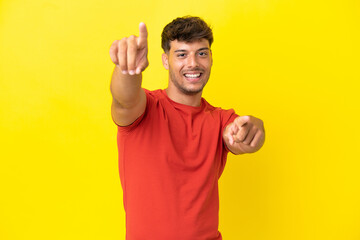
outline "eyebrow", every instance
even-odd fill
[[[175,50],[174,52],[187,52],[187,50],[181,49],[177,49],[179,50]],[[201,48],[196,51],[210,50],[208,47],[203,47],[205,48]]]

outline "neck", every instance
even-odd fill
[[[186,105],[195,107],[199,107],[201,103],[202,91],[196,94],[192,95],[190,95],[183,93],[178,89],[169,85],[167,89],[165,89],[166,93],[170,99],[174,101],[175,102]]]

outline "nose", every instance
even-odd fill
[[[188,60],[187,63],[187,67],[190,68],[198,67],[199,65],[198,60],[195,54],[190,54],[187,60]]]

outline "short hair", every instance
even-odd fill
[[[162,47],[165,52],[168,52],[170,49],[170,42],[176,40],[184,42],[191,42],[199,40],[204,39],[208,40],[210,47],[213,41],[213,35],[212,30],[208,24],[202,19],[198,17],[188,16],[180,17],[175,19],[170,23],[165,26],[162,33]]]

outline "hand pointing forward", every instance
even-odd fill
[[[259,119],[252,116],[239,116],[231,123],[226,127],[223,136],[225,142],[227,146],[232,152],[236,154],[243,153],[251,153],[255,152],[261,148],[264,142],[265,134],[262,120]]]
[[[123,74],[131,74],[129,75],[139,74],[146,69],[149,64],[147,57],[148,53],[148,47],[147,38],[148,34],[146,26],[144,23],[139,23],[139,37],[132,35],[128,37],[123,38],[120,40],[115,40],[112,44],[110,48],[110,57],[113,63],[119,66]]]

